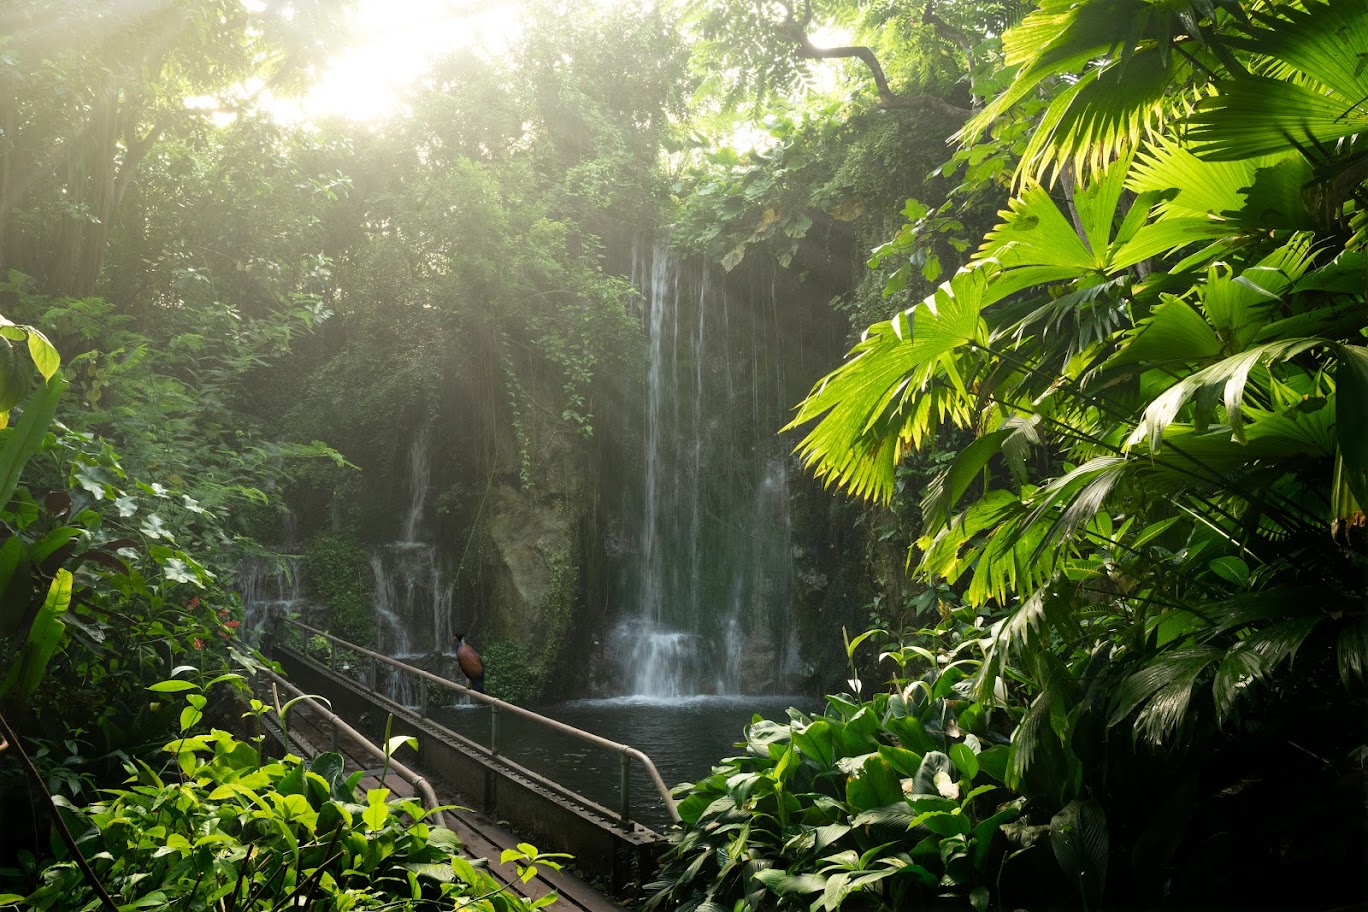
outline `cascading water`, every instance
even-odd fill
[[[281,555],[268,557],[261,556],[244,559],[239,566],[237,583],[244,607],[243,627],[244,635],[254,642],[273,621],[296,613],[302,601],[298,558]]]
[[[290,555],[298,549],[294,514],[286,512],[282,518],[280,544],[275,547],[275,553],[246,558],[239,564],[237,584],[244,608],[242,632],[250,642],[257,642],[267,627],[275,621],[298,612],[303,602],[298,558]]]
[[[613,653],[620,657],[622,687],[627,694],[665,699],[704,694],[782,690],[797,666],[797,644],[791,612],[792,552],[786,447],[772,435],[783,419],[785,404],[772,301],[752,302],[748,358],[733,356],[733,318],[726,288],[709,267],[686,264],[662,243],[634,255],[634,279],[644,295],[648,349],[642,518],[634,603],[613,634]]]
[[[409,457],[409,502],[401,527],[402,540],[374,547],[370,554],[375,585],[374,604],[379,652],[409,662],[433,655],[451,656],[452,626],[452,586],[443,579],[434,545],[419,541],[424,507],[431,487],[428,434],[425,429],[412,442]],[[388,675],[384,690],[390,698],[407,705],[417,703],[416,686],[410,675]]]

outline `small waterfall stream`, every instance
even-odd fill
[[[408,465],[409,501],[401,526],[402,540],[371,547],[370,558],[375,585],[374,610],[377,627],[378,651],[413,664],[426,657],[454,657],[450,647],[453,635],[452,618],[452,585],[443,579],[435,545],[419,541],[424,509],[431,487],[429,432],[425,429],[416,435],[410,447]],[[390,698],[408,706],[417,703],[416,686],[408,675],[390,675],[384,688]]]
[[[792,614],[792,550],[787,449],[773,434],[783,419],[782,364],[773,348],[779,340],[772,301],[753,302],[748,357],[732,357],[734,321],[726,287],[709,266],[685,263],[663,242],[634,252],[634,280],[644,296],[648,352],[643,464],[644,483],[637,576],[630,606],[610,638],[626,694],[656,698],[782,690],[798,667],[797,643]]]
[[[296,556],[298,545],[294,515],[287,511],[282,515],[280,543],[269,553],[244,559],[239,563],[237,584],[244,610],[242,632],[249,642],[256,643],[267,628],[275,621],[298,612],[303,603],[299,560]]]

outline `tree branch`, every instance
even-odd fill
[[[809,0],[801,21],[795,17],[791,7],[784,6],[786,16],[783,27],[798,46],[800,56],[809,59],[835,59],[854,58],[862,62],[870,72],[879,98],[880,107],[887,109],[907,109],[920,106],[931,105],[964,117],[968,116],[971,112],[933,96],[919,95],[900,95],[891,89],[881,63],[871,48],[867,46],[847,46],[824,48],[815,46],[806,31],[812,14],[811,5]]]
[[[17,735],[2,715],[0,715],[0,726],[7,740],[13,744],[29,776],[48,799],[52,814],[53,822],[83,876],[99,898],[103,906],[111,912],[117,912],[118,906],[106,890],[82,854],[73,836],[62,818],[59,810],[52,800],[52,796],[41,776],[33,764]]]

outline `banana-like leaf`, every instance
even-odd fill
[[[1067,805],[1052,819],[1050,827],[1051,844],[1058,863],[1066,876],[1083,897],[1085,908],[1098,908],[1105,884],[1109,851],[1108,827],[1105,812],[1099,802],[1088,800],[1074,800]]]

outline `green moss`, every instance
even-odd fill
[[[519,704],[536,703],[541,699],[552,677],[560,667],[562,654],[570,638],[569,633],[577,612],[580,575],[575,559],[576,545],[572,540],[551,559],[552,576],[549,588],[535,608],[541,625],[535,632],[535,641],[519,640],[517,631],[500,630],[481,651],[486,667],[486,688],[491,695]]]
[[[321,602],[330,608],[330,626],[334,634],[356,644],[369,647],[375,643],[375,628],[373,603],[374,581],[369,558],[361,543],[350,537],[329,533],[315,538],[304,551],[303,570]]]
[[[490,695],[511,703],[526,705],[536,703],[544,692],[545,676],[535,667],[528,662],[526,649],[514,641],[506,639],[495,639],[480,649],[485,668],[485,688]]]

